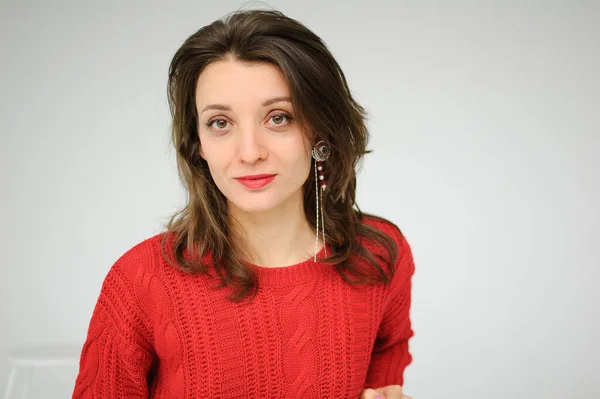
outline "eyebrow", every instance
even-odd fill
[[[278,96],[280,97],[275,97],[266,101],[262,103],[262,107],[265,107],[274,103],[285,101],[292,103],[291,102],[291,98],[288,96]],[[225,105],[219,104],[210,104],[203,108],[201,112],[201,114],[207,110],[211,109],[218,110],[230,111],[231,107]]]

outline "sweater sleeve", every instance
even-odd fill
[[[79,370],[73,393],[72,399],[100,398],[123,399],[148,398],[147,376],[154,359],[151,341],[151,335],[146,327],[139,305],[139,300],[134,288],[135,274],[132,270],[130,257],[122,256],[110,269],[104,281],[90,321],[86,340],[83,346],[80,358]]]
[[[366,379],[365,388],[378,388],[390,385],[404,385],[404,370],[412,361],[412,356],[409,350],[409,340],[414,334],[411,324],[410,315],[412,277],[415,269],[411,249],[406,239],[402,236],[396,241],[398,245],[398,256],[396,264],[396,271],[389,287],[389,291],[384,304],[383,316],[378,330]]]

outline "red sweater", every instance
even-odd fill
[[[408,349],[408,341],[413,335],[409,314],[411,299],[411,280],[414,270],[413,257],[408,242],[390,225],[369,221],[390,234],[398,244],[397,271],[390,286],[353,286],[343,281],[333,266],[309,260],[295,265],[277,268],[258,267],[259,293],[252,303],[236,304],[225,299],[231,287],[219,290],[212,288],[217,280],[209,276],[193,276],[182,272],[166,263],[160,253],[160,234],[148,239],[129,250],[115,262],[106,276],[89,325],[88,334],[81,353],[79,373],[74,387],[73,398],[156,398],[165,399],[196,398],[358,398],[363,389],[404,383],[403,374],[412,357]]]

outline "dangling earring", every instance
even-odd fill
[[[323,164],[328,158],[330,154],[330,149],[324,141],[319,141],[312,150],[312,156],[315,160],[314,165],[316,202],[316,227],[315,248],[314,263],[316,260],[318,249],[319,223],[321,224],[322,232],[322,237],[324,245],[325,256],[327,256],[325,241],[325,239],[323,205],[323,191],[328,187],[324,177]]]

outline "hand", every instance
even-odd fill
[[[363,391],[359,399],[380,399],[384,398],[387,399],[413,399],[409,396],[403,395],[403,391],[401,385],[391,385],[389,386],[372,389],[370,388]]]

